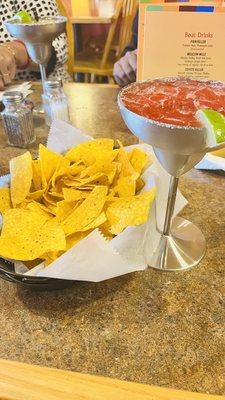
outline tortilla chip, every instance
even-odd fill
[[[2,213],[12,208],[12,205],[10,195],[10,189],[8,188],[0,188],[0,213]]]
[[[149,158],[147,154],[141,150],[137,148],[134,148],[130,154],[129,152],[129,159],[131,164],[135,171],[139,173],[140,176],[144,169],[147,164]]]
[[[101,213],[105,203],[108,190],[108,188],[104,186],[96,186],[87,198],[68,216],[62,224],[62,226],[66,235],[70,235],[70,234],[84,230],[86,226],[92,223]]]
[[[46,221],[46,218],[35,212],[29,210],[15,209],[10,209],[4,215],[2,233],[0,237],[0,256],[16,260],[27,261],[42,257],[39,256],[50,251],[55,251],[64,250],[66,247],[65,235],[62,229],[56,220],[53,219]]]
[[[42,185],[45,187],[49,182],[57,168],[60,162],[62,162],[63,156],[52,151],[47,148],[41,144],[39,146],[39,156],[41,169],[42,177]]]
[[[78,243],[78,242],[86,237],[90,232],[91,231],[86,231],[84,232],[77,232],[73,234],[66,237],[66,249],[68,250]]]
[[[57,202],[63,200],[63,194],[55,192],[51,192],[49,191],[43,194],[43,201],[46,205],[48,207],[49,205],[54,206],[56,206]]]
[[[49,265],[57,259],[63,252],[59,251],[60,252],[54,251],[53,251],[46,253],[41,256],[42,260],[44,260],[44,265],[47,266]]]
[[[33,201],[28,203],[26,209],[27,209],[34,212],[38,218],[41,216],[44,218],[45,218],[46,221],[52,218],[53,218],[53,216],[50,210],[48,210],[45,206],[40,204],[40,203]]]
[[[142,178],[139,177],[136,182],[136,193],[137,193],[143,188],[145,184]]]
[[[42,180],[41,169],[40,160],[32,160],[32,164],[33,178],[33,191],[37,191],[41,189],[42,189]]]
[[[55,201],[59,201],[64,198],[63,193],[61,193],[55,192],[53,188],[51,188],[48,192],[49,196],[50,196],[55,199],[57,200]]]
[[[79,190],[84,193],[86,192],[88,196],[92,190],[97,186],[95,185],[84,185],[86,186],[80,186],[75,188],[78,190]]]
[[[114,188],[110,188],[112,189],[109,189],[109,192],[107,196],[107,200],[105,201],[109,202],[114,200],[114,198],[117,199],[119,198],[114,196],[116,196],[116,192],[115,192]]]
[[[30,152],[26,152],[20,156],[14,158],[10,160],[10,166],[11,182],[10,186],[11,200],[14,208],[18,204],[22,203],[27,196],[30,190],[33,175],[32,164],[32,160]]]
[[[25,199],[24,201],[17,206],[17,208],[23,209],[27,209],[28,204],[33,200],[31,200]]]
[[[135,195],[136,183],[132,176],[126,176],[118,179],[116,187],[114,189],[115,192],[119,194],[117,195],[120,197],[128,197],[133,196]]]
[[[68,176],[69,174],[70,168],[70,162],[68,159],[62,158],[59,160],[58,164],[52,177],[51,182],[53,188],[55,189],[56,183],[56,181],[64,176]]]
[[[57,203],[56,213],[56,217],[59,222],[61,222],[63,221],[69,216],[76,206],[77,206],[80,204],[76,201],[74,201],[68,202],[64,200],[61,201]]]
[[[86,165],[90,165],[94,163],[97,155],[100,153],[104,153],[105,151],[109,151],[113,150],[113,146],[114,142],[112,139],[95,139],[97,140],[93,140],[86,142],[82,143],[68,151],[65,157],[69,159],[70,161],[74,162],[83,161]]]
[[[39,208],[40,208],[44,211],[52,215],[54,215],[54,214],[51,209],[43,204],[38,202],[33,201],[31,202],[37,204]]]
[[[114,236],[113,235],[109,230],[110,228],[110,226],[107,221],[105,223],[100,226],[98,227],[100,228],[98,228],[103,235],[106,240],[112,240]]]
[[[67,186],[72,187],[91,186],[89,185],[93,183],[92,187],[93,186],[95,186],[97,181],[101,181],[100,180],[102,177],[105,178],[105,175],[102,173],[97,173],[93,175],[86,178],[81,178],[67,179],[63,179],[64,182]]]
[[[46,189],[41,189],[39,190],[38,190],[28,194],[27,198],[31,200],[37,201],[41,201],[41,200],[43,196],[46,191]]]
[[[27,261],[23,261],[23,262],[28,269],[31,269],[35,267],[41,263],[43,261],[40,259],[34,259],[36,260]]]
[[[68,202],[81,200],[83,199],[82,194],[82,192],[78,190],[71,188],[63,188],[63,196],[65,201]]]
[[[139,177],[139,173],[135,171],[135,170],[131,164],[127,154],[124,149],[125,148],[120,148],[117,156],[116,161],[120,163],[121,165],[120,177],[127,176],[132,176],[135,180]]]
[[[71,165],[70,166],[68,171],[70,176],[75,176],[79,174],[85,169],[85,165],[83,163],[79,162],[77,163],[75,163]]]
[[[60,193],[62,193],[63,188],[67,186],[66,185],[64,181],[63,182],[63,178],[62,178],[58,180],[56,180],[55,185],[55,192]]]
[[[105,173],[107,176],[109,180],[110,184],[112,184],[115,178],[121,167],[122,166],[118,163],[114,162],[112,162],[111,167],[112,168],[110,168],[106,171],[105,172]]]
[[[128,198],[120,198],[116,201],[112,202],[107,209],[106,212],[107,219],[110,225],[110,232],[113,234],[118,234],[122,232],[126,227],[136,225],[144,224],[147,220],[150,208],[151,205],[155,197],[156,192],[156,188],[154,188],[149,191],[139,195]]]
[[[111,187],[114,188],[116,186],[117,182],[120,177],[120,175],[122,167],[121,163],[115,162],[111,163],[116,166],[116,169],[114,171],[114,175],[112,181],[110,179],[110,175],[109,173],[108,177],[111,183]],[[114,168],[113,166],[112,168]]]
[[[106,215],[103,211],[98,217],[89,224],[82,229],[82,231],[92,230],[98,227],[103,224],[107,220]]]
[[[50,212],[54,215],[56,215],[57,209],[57,203],[53,204],[51,204],[43,198],[43,203],[45,207],[46,205],[46,207],[49,211]]]
[[[92,176],[98,173],[103,173],[107,175],[107,174],[112,172],[112,164],[113,160],[117,157],[118,153],[119,150],[110,150],[112,151],[96,152],[95,153],[95,162],[84,170],[83,171],[81,175],[81,177],[90,176]]]

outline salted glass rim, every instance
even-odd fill
[[[56,23],[65,22],[67,21],[67,18],[64,16],[59,15],[57,16],[50,16],[40,17],[41,21],[42,21],[46,20],[46,24],[47,26],[47,22],[52,21],[52,24]],[[5,21],[4,20],[4,24],[11,24],[21,26],[36,26],[40,25],[38,23],[36,24],[32,22],[27,22],[23,23],[19,21],[20,20],[14,17],[9,19]]]

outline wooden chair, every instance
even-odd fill
[[[138,0],[117,0],[115,13],[112,19],[106,41],[103,52],[100,54],[96,54],[90,51],[84,51],[75,55],[74,47],[75,49],[73,26],[67,11],[63,3],[63,0],[57,0],[57,1],[61,14],[67,16],[68,20],[67,26],[68,48],[69,57],[68,62],[68,72],[73,76],[77,73],[81,73],[85,74],[85,82],[89,81],[89,76],[107,76],[110,83],[113,76],[113,67],[115,62],[117,61],[126,45],[130,40],[132,33],[132,22],[138,7]],[[113,41],[115,34],[118,21],[121,15],[121,23],[118,43],[115,47],[115,50],[112,50]]]
[[[136,0],[126,0],[123,2],[122,13],[122,22],[120,32],[117,54],[118,59],[120,58],[122,53],[127,45],[130,41],[132,36],[132,30],[133,20],[137,11],[138,7],[138,1]]]
[[[67,9],[65,5],[62,0],[56,0],[57,5],[60,13],[63,16],[67,17],[67,24],[66,29],[68,45],[68,55],[67,68],[68,72],[74,80],[74,70],[73,72],[75,53],[75,48],[74,31],[72,23],[71,23],[69,14]]]

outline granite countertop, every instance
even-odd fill
[[[217,394],[225,394],[225,269],[224,261],[225,215],[225,176],[207,172],[192,170],[181,179],[180,188],[190,203],[181,214],[198,225],[205,234],[207,241],[207,254],[199,266],[182,273],[163,273],[150,269],[100,283],[76,283],[73,287],[61,291],[43,292],[33,292],[26,290],[0,279],[0,357],[8,359],[128,380],[157,385]],[[72,122],[78,127],[96,136],[110,136],[122,140],[124,144],[136,143],[136,139],[128,132],[121,119],[116,104],[117,89],[112,87],[71,83],[65,87],[70,98]],[[2,126],[0,122],[0,174],[8,172],[8,160],[23,151],[6,146]],[[45,142],[48,133],[42,117],[35,121],[37,128],[38,142]],[[36,85],[36,93],[32,96],[36,101],[39,97],[40,87]],[[31,149],[35,155],[37,147],[37,143]]]

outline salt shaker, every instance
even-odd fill
[[[63,90],[62,86],[62,82],[59,78],[54,80],[49,80],[45,81],[44,86],[44,93],[42,96],[45,114],[46,123],[49,127],[54,119],[62,120],[68,122],[69,122],[69,116],[68,99]]]
[[[18,147],[25,148],[30,144],[34,142],[36,138],[34,131],[33,119],[31,110],[25,106],[24,101],[23,94],[18,91],[10,91],[4,93],[2,100],[5,107],[2,113],[3,121],[8,143],[9,145]]]

